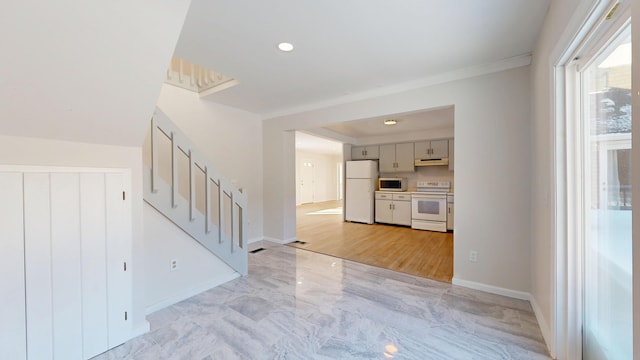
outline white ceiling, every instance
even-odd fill
[[[324,128],[356,139],[370,137],[418,132],[429,130],[454,128],[454,108],[452,106],[446,108],[434,109],[427,111],[394,115],[390,117],[389,116],[379,117],[357,120],[330,125]],[[393,119],[398,122],[394,125],[385,125],[383,121],[387,119]]]
[[[240,80],[241,84],[209,96],[209,100],[260,114],[266,117],[290,112],[299,109],[388,88],[445,73],[529,54],[533,48],[550,0],[468,0],[452,1],[430,0],[273,0],[269,1],[193,0],[176,51],[177,55]],[[292,42],[296,47],[291,53],[277,51],[277,44],[283,41]]]
[[[296,131],[295,135],[296,149],[313,153],[325,154],[334,155],[341,155],[343,147],[342,143],[311,135],[300,131]]]

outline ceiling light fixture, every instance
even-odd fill
[[[288,52],[292,51],[294,47],[291,43],[283,42],[281,43],[279,43],[278,46],[279,49],[284,52]]]
[[[397,124],[397,121],[393,119],[386,119],[388,120],[384,120],[384,124],[387,125],[393,125]]]

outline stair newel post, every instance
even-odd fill
[[[223,189],[224,186],[222,178],[218,178],[218,205],[219,209],[218,213],[219,221],[219,225],[218,229],[219,235],[219,244],[223,243],[224,230],[225,223],[224,208],[224,204],[225,198],[224,200],[225,193]]]
[[[157,193],[158,161],[158,157],[156,140],[157,132],[157,126],[155,118],[155,113],[151,120],[151,131],[150,135],[151,147],[151,192],[153,193]]]
[[[211,180],[209,177],[209,170],[207,166],[204,167],[205,179],[205,187],[204,191],[205,193],[205,233],[208,234],[211,232],[211,198],[210,194],[211,188]]]
[[[192,150],[188,150],[189,164],[189,220],[194,222],[195,218],[196,209],[195,208],[196,204],[195,173],[195,167],[196,165],[193,157],[194,157]]]
[[[176,133],[172,131],[171,134],[171,183],[172,181],[171,187],[172,191],[171,196],[171,204],[172,208],[176,208],[178,206],[177,202],[179,194],[178,193],[178,152],[179,150],[176,137]]]
[[[236,220],[235,211],[235,207],[236,209],[235,202],[235,191],[231,190],[229,195],[231,199],[230,214],[231,221],[230,232],[230,244],[231,242],[230,249],[230,250],[233,255],[235,248],[235,231],[236,225],[235,218]]]
[[[243,195],[240,199],[239,203],[239,207],[240,211],[239,216],[240,222],[239,227],[240,237],[239,235],[240,242],[239,247],[244,249],[247,242],[247,231],[246,231],[248,224],[248,220],[246,214],[246,200],[247,196],[245,188],[239,190]]]

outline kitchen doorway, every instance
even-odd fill
[[[289,244],[294,247],[409,274],[450,283],[453,275],[453,233],[416,230],[408,227],[379,224],[365,224],[343,221],[342,208],[342,201],[329,201],[325,202],[299,205],[296,209],[296,235],[298,242]]]

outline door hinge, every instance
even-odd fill
[[[124,266],[124,271],[127,271],[127,263],[126,262],[122,263],[124,264],[123,268]]]
[[[125,311],[124,314],[124,320],[127,321],[128,319],[128,312]]]
[[[122,197],[123,201],[126,199],[125,192],[124,190],[122,193]]]

